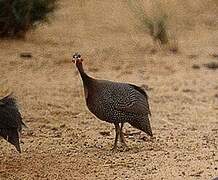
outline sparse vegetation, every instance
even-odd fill
[[[193,64],[192,67],[194,69],[200,69],[200,66],[196,64]]]
[[[155,42],[156,42],[162,45],[167,44],[168,44],[169,40],[168,41],[168,36],[166,26],[166,22],[167,16],[164,15],[164,16],[159,17],[151,19],[149,19],[145,17],[144,22],[143,22],[145,26],[149,29],[149,32],[154,41]]]
[[[37,23],[42,22],[44,22],[48,20],[47,18],[49,13],[53,12],[56,6],[56,0],[0,0],[0,37],[24,37],[27,31],[35,27]]]
[[[216,62],[211,62],[203,65],[209,69],[215,70],[218,69],[218,63]]]
[[[162,11],[159,12],[162,12],[158,14],[155,12],[151,15],[150,16],[146,14],[145,10],[143,9],[143,5],[138,1],[128,0],[129,4],[130,7],[138,19],[140,20],[143,27],[151,36],[155,44],[161,45],[169,45],[169,50],[175,53],[176,52],[178,51],[178,44],[174,37],[172,42],[171,44],[170,39],[167,26],[167,21],[168,17],[167,14]]]

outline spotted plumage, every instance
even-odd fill
[[[2,137],[10,143],[14,145],[18,152],[22,152],[21,151],[19,140],[19,135],[22,129],[22,126],[26,126],[25,125],[22,120],[22,118],[17,106],[15,98],[10,95],[5,97],[0,100],[0,136]]]
[[[75,62],[78,69],[82,78],[84,87],[86,103],[89,110],[97,117],[101,120],[111,123],[115,125],[116,134],[114,146],[115,150],[117,146],[117,141],[119,137],[122,144],[126,146],[122,130],[124,123],[128,122],[130,124],[134,127],[143,131],[152,137],[152,132],[149,119],[150,112],[147,95],[145,91],[139,87],[132,84],[115,82],[104,80],[98,80],[91,77],[86,74],[83,69],[81,56],[76,53],[73,57],[73,61]]]

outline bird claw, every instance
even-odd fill
[[[117,152],[117,146],[115,146],[110,150],[113,152]]]
[[[122,143],[122,147],[123,151],[129,151],[131,149],[125,144],[127,143]]]
[[[122,143],[121,142],[122,146],[121,152],[125,151],[129,151],[131,149],[125,144],[127,143]],[[114,153],[118,151],[118,150],[117,146],[115,146],[110,150]]]

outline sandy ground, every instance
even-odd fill
[[[205,63],[218,62],[218,58],[209,55],[218,52],[218,36],[217,9],[212,5],[208,3],[208,11],[194,11],[184,15],[176,14],[172,20],[171,25],[176,22],[174,18],[179,17],[185,21],[178,21],[178,26],[172,26],[176,31],[179,47],[179,53],[173,54],[164,49],[153,52],[154,46],[150,37],[143,29],[124,1],[107,1],[61,0],[58,9],[49,25],[42,25],[35,31],[30,33],[25,40],[0,40],[0,90],[2,96],[9,92],[13,91],[19,102],[24,120],[29,128],[24,130],[22,134],[22,155],[18,154],[13,146],[1,139],[0,144],[0,179],[125,179],[200,179],[205,180],[218,176],[218,70],[212,70],[205,67]],[[100,121],[89,112],[85,104],[82,83],[76,68],[71,62],[71,54],[77,51],[81,52],[84,59],[84,67],[88,74],[97,78],[132,83],[147,88],[152,113],[151,122],[155,139],[151,140],[143,133],[126,124],[124,130],[130,150],[125,152],[121,147],[116,153],[111,152],[115,134],[113,125]],[[30,60],[18,56],[23,52],[31,52],[33,56]],[[185,26],[187,18],[191,22],[196,22],[195,26]],[[178,5],[178,12],[183,12],[182,5]],[[173,8],[180,2],[174,0]],[[200,67],[196,69],[191,67],[195,64]],[[198,12],[202,16],[191,16]]]

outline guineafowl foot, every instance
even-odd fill
[[[113,152],[117,152],[117,145],[116,147],[114,147],[110,150]]]
[[[130,150],[130,148],[126,146],[122,146],[123,147],[119,150],[122,152],[125,152]]]
[[[122,147],[126,149],[128,149],[128,147],[126,143],[125,142],[121,142]]]
[[[124,136],[122,132],[120,134],[120,142],[123,147],[128,148],[127,144],[126,144]]]

